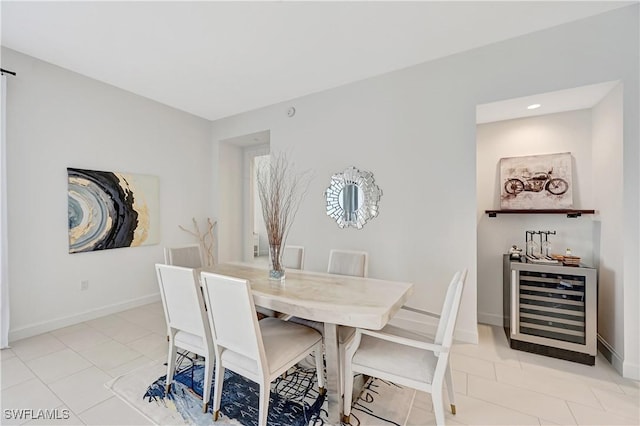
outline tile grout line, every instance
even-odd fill
[[[24,381],[14,385],[2,390],[4,392],[16,386],[21,385],[31,380],[37,380],[53,394],[56,398],[62,402],[62,406],[64,406],[80,420],[84,424],[86,424],[79,416],[75,411],[71,409],[68,405],[49,385],[50,384],[45,383],[43,379],[34,371],[31,368],[25,361],[18,357],[19,359],[25,366],[34,376],[33,378]],[[87,370],[92,367],[91,366],[72,373],[75,374]],[[26,424],[27,422],[20,424]],[[57,406],[53,408],[58,408]],[[69,348],[70,349],[73,351],[73,349]]]
[[[553,396],[530,388],[518,386],[502,382],[497,379],[497,372],[495,369],[495,365],[498,361],[492,361],[493,363],[494,371],[496,371],[496,382],[500,384],[535,393],[552,398]],[[584,382],[578,378],[573,379],[583,384],[589,386],[590,393],[595,397],[598,404],[602,407],[601,411],[606,414],[607,413],[616,414],[618,413],[612,413],[604,407],[602,403],[593,390],[593,386],[589,382]],[[498,406],[516,411],[526,415],[538,418],[538,421],[541,422],[541,418],[521,411],[512,407],[506,407],[496,402],[488,401],[478,397],[467,395],[468,397],[489,403],[494,404]],[[578,424],[577,420],[566,399],[562,399],[571,414],[571,415],[574,420],[575,424]],[[468,381],[470,375],[489,381],[490,379],[470,373],[467,373],[467,387],[469,387]],[[591,409],[598,410],[598,408],[577,402],[570,401],[574,403]],[[611,383],[619,387],[612,377],[608,377],[608,380],[603,379],[606,383]],[[518,357],[520,368],[525,372],[527,371],[521,368],[522,363],[520,357]],[[551,376],[557,379],[563,379],[563,377],[553,375]],[[622,389],[621,395],[626,395]],[[477,358],[469,355],[465,355],[473,358]],[[619,416],[627,419],[625,416]],[[549,368],[553,370],[550,366]]]
[[[115,394],[111,393],[111,396],[103,400],[99,401],[92,405],[77,413],[73,412],[76,416],[84,425],[88,425],[84,418],[81,417],[82,414],[113,398],[117,397]],[[129,349],[134,351],[140,355],[140,356],[136,358],[144,357],[144,354],[141,354],[128,346],[127,344],[119,342],[113,338],[102,331],[95,328],[85,322],[82,323],[86,325],[92,329],[101,333],[110,338],[110,340],[121,344]],[[78,355],[89,362],[91,366],[95,368],[106,375],[113,378],[111,374],[100,367],[90,360],[83,356],[80,352],[76,351],[72,348],[69,348],[73,351]],[[117,316],[130,324],[138,325],[124,318]],[[125,364],[129,361],[123,363],[113,367],[113,368],[117,368]],[[104,343],[97,344],[96,347],[101,345],[108,342],[102,342]],[[143,338],[149,334],[142,337]]]
[[[561,400],[566,402],[570,402],[578,404],[582,406],[597,410],[599,409],[604,412],[610,412],[602,403],[593,390],[593,386],[586,382],[584,382],[578,379],[573,379],[581,384],[581,385],[588,386],[590,394],[594,397],[597,402],[599,407],[594,407],[583,403],[583,402],[564,399]],[[530,388],[525,385],[512,384],[504,382],[497,380],[498,383],[520,389],[559,399],[561,399],[552,395],[548,393]],[[562,380],[562,377],[552,375],[552,379]],[[625,395],[622,391],[619,395]],[[607,392],[607,390],[602,389],[602,391]]]
[[[589,390],[590,392],[595,398],[598,403],[602,408],[602,409],[604,412],[608,412],[608,411],[600,399],[594,391],[592,386],[589,386]],[[624,391],[622,394],[624,395]]]
[[[79,414],[86,412],[89,408],[90,409],[109,399],[104,400],[97,403],[80,412],[76,412],[70,408],[67,404],[55,390],[51,388],[49,384],[45,383],[43,379],[21,358],[16,353],[16,355],[29,371],[33,374],[35,379],[39,381],[58,399],[84,424],[86,424]],[[88,370],[94,368],[110,377],[112,376],[90,360],[86,359],[81,353],[61,342],[68,349],[88,362],[90,366],[79,370],[62,378],[55,380],[50,384],[55,384],[55,383]],[[47,356],[62,351],[57,351],[43,356]],[[20,384],[26,382],[26,380],[20,383]],[[86,325],[90,327],[87,323]],[[101,345],[99,344],[95,346]]]
[[[476,396],[467,395],[467,397],[471,398],[487,403],[491,404],[514,411],[527,416],[531,417],[540,418],[536,415],[532,415],[517,408],[506,406],[496,402],[487,400],[480,397]],[[522,389],[557,400],[558,398],[551,395],[539,392],[524,388],[520,388],[516,386],[511,385],[500,382],[496,382],[503,385],[512,387],[518,389]],[[566,404],[567,400],[561,400]],[[573,418],[573,413],[569,410],[569,411]]]
[[[465,374],[466,391],[463,395],[471,399],[484,402],[500,408],[507,409],[515,413],[519,413],[531,418],[540,425],[548,424],[550,421],[545,422],[544,418],[548,413],[544,412],[537,415],[530,414],[511,407],[506,407],[501,404],[494,401],[486,401],[481,397],[485,393],[481,381],[477,387],[480,396],[470,396],[470,375],[475,378],[484,380],[486,384],[493,383],[499,383],[500,385],[523,390],[548,397],[563,401],[571,414],[574,424],[578,424],[577,418],[582,411],[579,407],[583,407],[603,413],[606,416],[613,416],[631,421],[635,420],[619,414],[615,411],[607,410],[602,401],[597,395],[595,391],[602,390],[607,397],[611,395],[616,397],[618,393],[611,389],[606,389],[596,386],[597,382],[593,382],[590,380],[602,381],[602,384],[612,384],[616,388],[620,390],[620,395],[625,397],[624,400],[628,400],[632,398],[638,399],[637,395],[629,395],[617,380],[610,371],[606,370],[605,378],[599,378],[588,375],[583,376],[587,381],[580,380],[580,376],[576,373],[574,378],[573,373],[567,378],[553,374],[554,371],[564,371],[560,367],[556,368],[546,366],[543,364],[532,363],[533,366],[539,366],[550,371],[541,370],[540,374],[544,377],[553,377],[554,379],[572,381],[579,385],[584,385],[589,386],[590,393],[594,396],[600,408],[579,402],[570,401],[562,397],[554,396],[542,391],[537,391],[527,387],[523,387],[499,381],[497,371],[501,361],[494,359],[487,359],[463,353],[461,355],[477,360],[490,362],[493,369],[495,379],[466,372],[461,370],[456,370],[460,373]],[[26,369],[33,374],[33,377],[42,383],[59,399],[58,395],[38,376],[24,360],[13,351],[14,356],[28,368]],[[418,396],[418,392],[414,391],[409,405],[409,409],[406,414],[406,417],[403,424],[407,426],[410,420],[411,414],[414,409]],[[68,377],[82,372],[92,367],[101,372],[111,377],[111,374],[87,359],[90,366],[86,368],[67,376]],[[114,397],[119,397],[114,394],[104,400],[98,402],[89,407],[85,408],[81,413],[85,413],[99,405],[104,403]],[[128,343],[119,342],[97,329],[87,324],[90,328],[106,335],[111,340],[121,344],[134,351],[139,352],[135,349],[130,347]],[[51,334],[56,340],[60,340],[64,347],[79,355],[82,359],[86,359],[79,352],[67,345],[56,336]],[[532,373],[529,369],[524,369],[520,357],[517,357],[519,370],[527,374]],[[77,420],[83,424],[88,424],[80,416],[80,414],[67,407],[71,413],[75,415]],[[54,352],[32,359],[34,360],[60,352],[55,350]],[[125,318],[119,318],[143,328],[148,329],[130,321]],[[139,357],[146,357],[154,361],[156,361],[142,352]],[[6,389],[22,384],[32,379],[28,379]],[[503,347],[504,343],[494,343],[494,346]],[[144,336],[131,342],[131,343],[145,338]],[[516,368],[516,366],[511,364],[507,364],[509,367]],[[52,384],[64,379],[64,378],[55,380]],[[576,404],[574,412],[571,404]],[[65,402],[61,400],[62,406],[66,406]],[[630,392],[633,392],[633,388],[631,388]],[[507,387],[506,392],[510,391]],[[150,331],[150,334],[156,332]],[[460,395],[460,392],[455,393]],[[127,364],[125,363],[119,365]]]
[[[71,413],[84,425],[86,425],[86,422],[73,410],[65,404],[62,405],[56,408],[60,408],[65,407]]]
[[[571,415],[574,420],[574,424],[579,425],[579,423],[572,409],[567,400],[564,400],[564,402],[569,411]]]
[[[101,330],[96,327],[88,323],[90,321],[84,322],[87,326],[107,336],[121,344],[126,345],[132,342],[153,334],[154,332],[148,328],[127,319],[118,316],[118,318],[129,324],[133,325],[146,331],[146,334],[129,342],[122,342],[117,340],[102,330]],[[103,316],[99,318],[104,318]]]
[[[85,421],[81,416],[81,414],[103,403],[116,396],[113,394],[107,398],[96,403],[88,407],[81,411],[76,412],[69,407],[67,407],[84,425],[88,425]],[[91,366],[74,373],[67,377],[75,375],[85,371],[91,368],[94,368],[108,376],[112,377],[110,374],[89,360],[87,360],[91,365]],[[45,383],[45,387],[46,385],[54,395],[63,401],[58,394]],[[71,349],[78,355],[85,359],[82,355],[75,350]],[[63,378],[55,381],[65,380]],[[101,385],[104,387],[104,384]]]
[[[614,415],[617,417],[634,422],[639,422],[639,420],[628,417],[625,415],[618,413],[620,412],[608,410],[606,408],[600,411],[604,412],[602,413]],[[595,408],[579,403],[571,401],[568,402],[570,402],[577,405],[591,409],[596,410]]]
[[[93,368],[106,375],[112,377],[109,373],[84,356],[78,351],[67,344],[57,336],[51,332],[46,332],[38,336],[46,335],[59,342],[63,347],[62,349],[26,360],[17,353],[14,349],[10,347],[13,354],[11,358],[15,358],[24,365],[24,366],[32,375],[32,377],[1,390],[4,392],[21,385],[31,380],[36,380],[41,384],[57,399],[61,402],[61,405],[53,408],[66,407],[84,426],[88,423],[79,415],[116,396],[112,395],[106,399],[98,402],[80,412],[77,412],[70,408],[62,397],[32,369],[28,362],[40,359],[63,351],[68,350],[75,354],[89,363],[90,365],[52,382],[52,385],[60,381]],[[135,349],[131,348],[125,343],[121,343],[99,330],[89,324],[85,321],[77,324],[83,324],[91,329],[104,335],[110,340],[121,344],[129,349],[138,353]],[[150,332],[140,338],[143,338],[153,333],[153,332],[145,327],[138,326]],[[122,319],[132,324],[138,325],[124,318]],[[114,367],[116,368],[127,363],[126,362]],[[139,353],[141,358],[146,355]],[[93,346],[96,347],[103,343],[100,343]],[[21,424],[26,424],[28,420]]]
[[[403,423],[404,426],[407,426],[407,424],[409,420],[409,418],[414,407],[415,400],[417,395],[417,390],[413,389],[413,394],[411,402],[409,405],[409,410],[408,408],[407,414]]]
[[[528,417],[530,417],[538,419],[539,417],[535,415],[530,414],[515,408],[511,407],[504,406],[495,402],[486,400],[483,399],[475,396],[466,395],[466,397],[471,399],[496,406],[502,409],[504,409],[512,411]]]
[[[465,391],[465,396],[469,396],[469,374],[466,374],[465,382],[466,386]]]

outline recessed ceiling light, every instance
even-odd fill
[[[536,109],[542,106],[540,105],[542,104],[532,104],[528,106],[527,109],[531,110]]]

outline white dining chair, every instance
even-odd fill
[[[214,394],[214,422],[218,418],[220,407],[225,369],[229,369],[255,382],[260,385],[259,409],[259,425],[266,426],[269,403],[270,383],[308,355],[313,352],[315,357],[319,391],[324,392],[323,360],[322,353],[322,336],[316,331],[308,327],[271,317],[258,321],[255,314],[255,307],[249,281],[212,273],[201,273],[203,288],[208,309],[208,317],[212,331],[216,355]]]
[[[201,356],[205,358],[205,367],[203,391],[203,412],[207,412],[210,396],[215,350],[211,331],[198,278],[194,269],[170,265],[156,264],[157,278],[168,328],[169,350],[167,365],[166,390],[168,395],[170,391],[176,366],[177,347]]]
[[[190,268],[199,268],[203,267],[201,254],[199,245],[187,245],[189,246],[175,247],[165,247],[164,252],[165,264]],[[167,340],[169,340],[169,331],[167,334]]]
[[[334,274],[354,276],[367,277],[368,271],[368,253],[363,251],[355,251],[331,249],[329,257],[329,261],[327,271]],[[296,317],[289,315],[281,315],[280,318],[285,320],[290,321],[311,327],[322,333],[324,332],[324,327],[323,323]],[[349,327],[339,327],[339,343],[345,343],[354,334],[354,329]]]
[[[179,266],[193,268],[200,268],[203,266],[202,257],[199,245],[188,245],[190,246],[176,247],[167,247],[164,249],[165,263],[169,265]]]
[[[364,251],[357,251],[332,249],[330,252],[327,272],[334,274],[367,277],[368,275],[368,253]]]
[[[349,423],[351,410],[354,374],[360,373],[422,391],[431,393],[436,421],[437,425],[444,425],[443,386],[446,383],[452,413],[456,414],[454,390],[449,358],[455,326],[467,272],[466,270],[455,274],[447,290],[434,342],[430,342],[386,332],[384,328],[379,331],[356,329],[354,338],[347,344],[345,358],[344,380],[345,382],[343,423]]]
[[[368,253],[364,251],[357,251],[330,249],[329,260],[327,270],[328,273],[361,277],[368,277]],[[353,338],[355,332],[355,328],[344,326],[338,326],[338,340],[340,371],[344,369],[345,344]],[[282,319],[310,327],[315,329],[324,334],[324,324],[320,322],[291,316],[292,315],[283,315]],[[340,376],[340,387],[341,393],[344,389],[344,382]]]
[[[300,270],[304,269],[305,251],[304,246],[293,246],[287,245],[284,250],[283,257],[283,264],[285,269],[291,269]]]

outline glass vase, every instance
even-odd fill
[[[283,253],[282,246],[278,244],[270,244],[270,262],[269,279],[273,280],[282,281],[285,279],[285,271],[284,267],[282,263],[282,257]]]

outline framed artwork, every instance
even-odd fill
[[[500,159],[500,209],[569,209],[573,207],[572,186],[572,160],[571,153],[560,153],[554,154],[504,158]]]
[[[68,217],[69,253],[86,252],[117,248],[157,244],[159,240],[159,184],[157,176],[67,168],[68,180]]]

